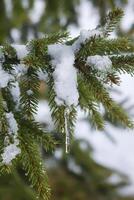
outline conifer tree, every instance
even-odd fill
[[[134,46],[132,42],[126,38],[121,38],[111,39],[108,37],[115,28],[123,14],[122,10],[118,8],[109,13],[105,19],[103,26],[99,26],[93,30],[83,30],[77,38],[70,39],[68,32],[59,32],[54,34],[46,35],[42,38],[33,40],[24,45],[3,44],[0,48],[0,159],[1,163],[0,167],[1,173],[10,172],[19,165],[23,167],[30,182],[37,192],[39,199],[45,200],[50,199],[50,189],[47,174],[42,163],[41,154],[38,146],[42,144],[46,150],[55,148],[56,142],[48,130],[44,131],[41,125],[35,121],[34,114],[36,113],[39,100],[39,84],[41,79],[46,80],[48,92],[48,98],[51,109],[51,114],[57,131],[64,138],[65,144],[65,152],[68,153],[71,146],[71,142],[73,138],[73,133],[77,116],[77,108],[79,106],[83,110],[88,113],[92,123],[97,129],[103,130],[105,123],[103,116],[99,109],[100,106],[103,106],[110,118],[118,121],[127,128],[133,128],[133,123],[124,109],[111,98],[109,92],[108,87],[120,83],[120,73],[127,73],[133,75],[134,71]]]

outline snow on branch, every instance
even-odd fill
[[[36,124],[34,117],[38,109],[38,105],[40,98],[39,89],[40,81],[44,81],[49,90],[48,99],[51,109],[52,120],[55,122],[56,130],[63,133],[66,138],[66,145],[72,136],[76,120],[77,108],[78,106],[89,114],[89,117],[96,127],[103,127],[103,117],[97,108],[102,104],[105,109],[109,112],[112,118],[116,118],[120,122],[127,127],[132,128],[133,124],[124,110],[112,100],[107,89],[107,85],[119,84],[120,81],[119,72],[134,74],[134,46],[128,39],[114,39],[106,38],[113,29],[122,14],[121,10],[116,10],[116,12],[109,14],[104,26],[105,27],[100,26],[93,30],[82,30],[79,36],[71,40],[66,32],[60,33],[56,33],[52,35],[44,36],[44,38],[32,40],[26,45],[18,45],[14,44],[10,45],[5,45],[0,47],[0,90],[1,121],[5,119],[8,131],[5,134],[5,138],[8,134],[9,139],[9,143],[3,147],[3,161],[5,158],[5,163],[8,163],[6,156],[12,148],[11,158],[9,162],[19,154],[21,150],[17,134],[22,124],[21,120],[28,120],[35,128]],[[14,136],[10,139],[11,133],[12,131]]]
[[[61,133],[65,139],[66,153],[70,150],[75,124],[77,119],[77,109],[78,107],[87,113],[90,123],[100,130],[104,129],[104,117],[99,108],[103,106],[109,118],[123,125],[123,127],[134,128],[133,122],[128,115],[126,111],[111,98],[107,86],[118,85],[120,82],[120,72],[134,75],[134,44],[127,39],[121,38],[112,39],[107,38],[109,34],[117,24],[123,13],[119,8],[114,11],[110,12],[103,26],[99,26],[93,30],[85,30],[81,31],[79,36],[71,40],[67,32],[62,32],[44,36],[44,38],[36,39],[31,41],[26,45],[9,45],[0,46],[0,134],[0,153],[1,166],[14,164],[13,160],[20,162],[28,174],[30,180],[38,192],[40,198],[49,199],[50,191],[48,186],[46,173],[43,171],[43,167],[40,161],[41,159],[38,149],[38,145],[43,143],[46,149],[53,149],[56,144],[49,129],[44,130],[40,123],[35,120],[35,115],[37,112],[40,99],[40,84],[43,80],[46,88],[46,96],[49,102],[51,112],[51,116],[54,123],[54,129],[57,133]],[[44,181],[44,175],[46,179]]]
[[[87,65],[95,67],[95,68],[103,71],[107,71],[106,72],[110,69],[111,69],[112,65],[112,62],[108,56],[104,56],[96,55],[95,56],[91,56],[87,57],[86,65],[87,63]]]
[[[54,87],[56,95],[55,102],[56,100],[57,105],[65,105],[69,106],[73,105],[77,106],[78,102],[79,95],[77,89],[77,72],[75,67],[74,66],[75,56],[73,51],[71,47],[66,45],[58,44],[54,44],[56,45],[49,45],[48,48],[48,54],[51,56],[52,60],[51,62],[54,69],[53,73],[54,83]]]

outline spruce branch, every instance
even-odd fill
[[[128,38],[121,38],[111,39],[106,37],[112,32],[123,14],[122,10],[117,9],[107,15],[103,25],[93,30],[83,30],[77,38],[70,39],[67,32],[60,32],[53,34],[44,36],[43,38],[32,40],[25,45],[4,45],[0,47],[0,74],[2,74],[0,78],[0,153],[6,152],[10,153],[6,147],[5,143],[7,135],[9,140],[9,147],[13,148],[13,155],[12,159],[16,158],[14,163],[9,158],[6,166],[1,155],[0,160],[1,164],[0,168],[3,173],[4,170],[9,171],[11,163],[15,167],[18,162],[21,163],[26,172],[31,183],[37,192],[40,199],[50,200],[50,190],[46,173],[41,162],[42,158],[39,151],[39,147],[43,145],[46,150],[53,150],[57,144],[50,131],[44,130],[40,124],[35,121],[34,116],[37,112],[38,104],[40,99],[39,88],[41,79],[40,74],[45,80],[48,92],[47,96],[49,103],[52,118],[55,124],[55,129],[57,133],[62,133],[66,144],[66,151],[67,153],[70,145],[70,140],[72,140],[77,116],[77,108],[79,107],[84,111],[88,113],[89,119],[91,124],[98,129],[105,129],[105,119],[99,109],[102,105],[111,120],[115,120],[122,124],[124,127],[133,128],[133,123],[126,111],[111,98],[108,88],[114,84],[119,85],[120,81],[120,72],[134,75],[134,45]],[[6,115],[10,116],[7,121]],[[12,136],[9,132],[13,132]],[[20,155],[18,157],[18,150]]]
[[[27,174],[29,180],[32,187],[34,187],[37,192],[37,198],[44,200],[49,200],[50,198],[50,188],[48,184],[48,178],[46,174],[46,171],[43,165],[38,148],[38,147],[32,138],[25,134],[20,139],[21,143],[21,147],[23,151],[23,153],[21,157],[21,162],[23,167]]]
[[[21,123],[20,129],[20,133],[21,131],[24,135],[25,133],[34,140],[40,145],[41,144],[45,150],[51,152],[49,151],[54,151],[55,148],[58,143],[54,138],[52,135],[52,133],[50,133],[46,130],[44,130],[44,128],[37,122],[34,121],[36,120],[28,120],[24,118],[23,117],[24,116],[19,117],[20,119],[20,125]]]
[[[118,8],[116,8],[116,9],[108,13],[108,14],[105,19],[103,23],[104,31],[104,35],[107,36],[114,30],[115,30],[116,27],[120,20],[123,16],[124,13],[123,13],[122,9]]]
[[[79,103],[82,110],[85,110],[85,112],[88,112],[89,118],[94,127],[96,127],[98,129],[103,130],[104,128],[104,121],[103,117],[99,111],[99,106],[97,102],[96,101],[96,100],[89,89],[89,87],[85,82],[84,80],[80,79],[79,82],[79,90],[80,96]]]
[[[133,76],[134,74],[134,55],[130,53],[131,54],[125,55],[119,55],[118,57],[114,56],[111,56],[112,64],[113,62],[113,68],[114,68],[119,72],[130,74]]]

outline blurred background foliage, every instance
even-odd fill
[[[50,183],[52,187],[52,199],[55,200],[134,200],[134,197],[122,197],[117,190],[128,184],[128,179],[124,175],[120,173],[97,164],[92,157],[92,146],[84,140],[80,140],[76,139],[73,143],[71,151],[69,156],[65,155],[60,146],[55,150],[61,155],[57,158],[52,152],[46,152],[42,150],[44,159],[46,163],[50,180]],[[19,0],[0,0],[0,45],[6,42],[26,43],[31,38],[37,38],[41,36],[45,33],[49,33],[67,29],[71,24],[79,28],[78,15],[78,6],[81,4],[82,0]],[[35,200],[36,196],[33,190],[28,188],[22,169],[18,165],[18,171],[14,171],[14,173],[9,175],[0,175],[0,200]],[[114,9],[115,6],[122,7],[127,6],[127,0],[86,0],[90,3],[97,9],[100,17],[100,23],[103,23],[103,19],[109,9]],[[133,27],[125,34],[121,28],[118,30],[118,34],[123,35],[133,34]],[[120,179],[116,182],[108,181],[114,175]],[[110,122],[112,121],[107,117],[107,113],[105,113],[105,119]],[[60,143],[61,138],[57,137],[56,133],[53,134]],[[118,124],[112,122],[114,126],[118,126]]]
[[[78,7],[83,0],[26,0],[1,0],[0,7],[0,43],[7,41],[14,42],[16,34],[19,42],[26,42],[30,36],[36,38],[40,36],[40,33],[48,33],[57,31],[60,29],[65,29],[72,24],[78,26]],[[87,0],[88,2],[93,4],[97,9],[100,16],[100,22],[103,23],[103,20],[106,14],[109,9],[113,9],[117,6],[119,7],[123,7],[127,4],[127,0]],[[36,10],[39,9],[38,15]]]

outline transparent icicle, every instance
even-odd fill
[[[70,134],[68,126],[68,119],[69,109],[67,108],[66,107],[64,115],[65,123],[65,152],[68,153],[69,153],[70,147]]]

